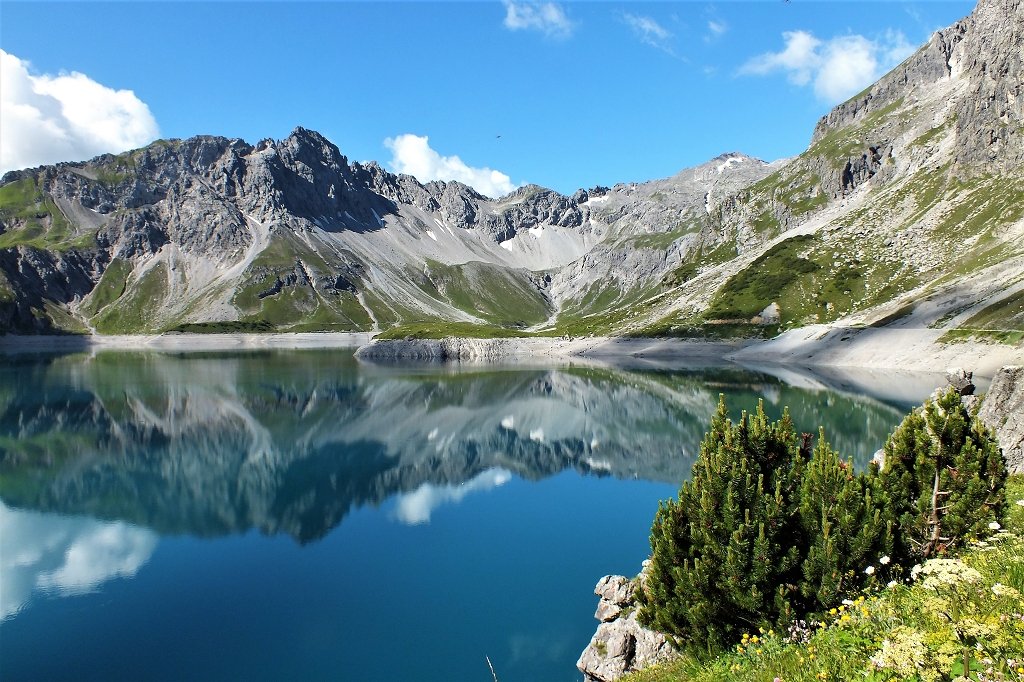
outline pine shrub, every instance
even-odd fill
[[[986,427],[968,411],[957,391],[951,387],[908,415],[885,443],[885,456],[876,484],[890,520],[900,531],[897,535],[896,550],[902,562],[914,562],[932,557],[962,545],[968,539],[989,536],[1003,519],[1005,502],[1003,493],[1007,472],[999,447]]]
[[[703,442],[690,480],[682,484],[677,501],[662,502],[651,530],[652,560],[640,595],[640,621],[673,637],[677,643],[692,649],[715,651],[755,626],[769,627],[791,621],[804,609],[804,569],[806,528],[800,513],[805,468],[817,464],[804,447],[800,447],[787,409],[780,421],[772,423],[765,414],[761,402],[753,415],[744,413],[736,425],[729,420],[723,396]],[[846,477],[815,476],[811,484],[824,500],[841,495],[832,488]],[[821,552],[811,573],[835,573],[840,570],[824,566],[831,554]],[[814,516],[831,527],[833,520],[818,509]],[[832,453],[818,446],[821,453]]]
[[[714,652],[755,628],[781,628],[799,618],[816,617],[893,567],[939,554],[969,538],[983,538],[996,530],[1004,512],[1003,489],[1007,474],[1000,450],[983,425],[965,409],[959,393],[951,389],[909,414],[886,442],[884,464],[859,474],[828,445],[823,430],[812,453],[806,433],[800,445],[787,409],[780,421],[771,423],[760,404],[752,415],[744,413],[737,423],[730,422],[723,396],[704,439],[690,480],[683,483],[677,499],[661,503],[651,530],[652,559],[639,597],[641,622],[665,633],[688,650]]]

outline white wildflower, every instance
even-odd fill
[[[1018,499],[1015,504],[1018,506],[1024,507],[1024,499]]]
[[[994,521],[990,523],[989,522],[988,527],[992,530],[998,530],[1002,527],[1001,526],[997,521]]]
[[[996,583],[992,585],[991,590],[996,597],[1005,597],[1018,598],[1021,596],[1018,590],[1012,587],[1004,585],[1000,583]]]
[[[884,556],[879,559],[879,563],[884,566],[884,565],[888,565],[890,563],[891,559],[887,554],[886,556]]]
[[[887,583],[886,587],[891,589],[899,583],[895,580],[893,580],[888,583]]]
[[[868,566],[868,567],[864,569],[864,573],[870,576],[874,574],[875,570],[874,566]]]
[[[980,573],[957,559],[930,559],[923,564],[919,571],[912,570],[912,575],[924,574],[923,586],[936,589],[940,586],[951,586],[960,583],[978,583],[983,579]]]

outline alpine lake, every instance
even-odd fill
[[[488,658],[501,682],[580,680],[574,664],[596,628],[594,585],[603,574],[635,575],[649,551],[647,535],[659,501],[673,496],[690,471],[720,393],[736,416],[761,400],[774,418],[788,405],[798,431],[817,433],[820,425],[838,452],[863,467],[905,413],[943,382],[938,375],[830,374],[724,366],[692,368],[635,361],[630,365],[388,366],[359,363],[350,350],[180,353],[101,351],[61,354],[0,355],[0,673],[3,680],[492,680]]]

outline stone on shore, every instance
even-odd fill
[[[643,627],[637,620],[637,605],[635,597],[635,582],[623,576],[605,576],[597,584],[595,592],[600,598],[595,616],[600,623],[591,641],[578,660],[577,667],[584,675],[585,682],[612,682],[631,672],[675,658],[678,654],[663,634]]]
[[[1024,366],[1004,366],[994,376],[988,392],[984,397],[978,416],[986,425],[994,431],[1010,473],[1024,473]]]

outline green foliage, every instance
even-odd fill
[[[843,461],[820,433],[817,447],[810,453],[810,434],[799,447],[787,409],[779,422],[770,423],[760,403],[756,412],[732,424],[722,398],[701,446],[691,479],[682,485],[677,500],[660,504],[651,532],[652,561],[640,596],[640,621],[673,637],[678,645],[690,651],[719,651],[750,627],[783,628],[798,618],[817,618],[885,574],[898,574],[902,565],[962,546],[968,538],[988,537],[1004,517],[1005,465],[1000,452],[983,425],[966,411],[958,392],[951,389],[910,414],[886,442],[886,465],[856,475],[851,461]]]
[[[225,321],[223,322],[185,323],[173,327],[167,330],[173,332],[204,334],[233,333],[270,333],[277,330],[271,323],[264,321],[253,322],[245,321]]]
[[[81,235],[75,233],[70,223],[51,198],[42,191],[35,178],[25,178],[0,186],[0,249],[25,246],[46,250],[65,250],[71,248],[87,248],[94,245],[94,235],[90,233]]]
[[[760,403],[754,415],[744,414],[736,425],[730,422],[723,397],[701,447],[691,480],[683,483],[677,500],[660,505],[651,532],[652,558],[644,589],[639,592],[641,622],[671,635],[679,645],[691,650],[717,651],[750,627],[780,627],[805,614],[819,612],[840,597],[860,588],[867,578],[862,569],[888,547],[888,529],[869,495],[864,495],[866,481],[852,475],[852,464],[842,461],[823,439],[811,454],[808,435],[800,447],[787,409],[779,422],[770,423]]]
[[[458,322],[438,319],[438,320],[407,323],[392,328],[376,336],[377,339],[438,339],[448,337],[481,338],[506,338],[527,336],[528,334],[519,330],[487,325],[482,325],[466,322]]]
[[[885,461],[877,480],[889,517],[901,530],[896,539],[896,555],[904,560],[915,560],[934,556],[962,546],[971,538],[986,537],[992,533],[989,524],[1001,522],[1004,511],[1003,489],[1007,475],[1006,467],[998,445],[986,427],[969,413],[957,391],[950,388],[906,417],[884,445]]]
[[[108,305],[93,319],[93,323],[99,333],[110,334],[134,334],[160,331],[159,325],[153,316],[153,312],[160,309],[167,297],[170,287],[169,280],[170,272],[165,263],[161,261],[142,274],[133,282],[129,281],[118,298],[115,305]]]
[[[780,298],[784,289],[804,276],[819,270],[821,266],[800,254],[816,239],[810,235],[801,235],[780,242],[753,261],[749,266],[730,278],[715,296],[706,314],[709,319],[748,319],[756,315],[774,300]]]
[[[127,260],[115,258],[108,264],[99,281],[93,289],[86,302],[82,307],[82,311],[90,315],[94,315],[110,304],[119,299],[125,292],[128,278],[132,272],[132,264]]]
[[[846,680],[936,682],[1024,679],[1024,516],[1024,476],[1014,476],[1007,481],[1003,503],[1009,508],[1004,529],[986,541],[974,541],[954,560],[931,560],[917,568],[917,578],[896,581],[883,589],[873,587],[847,605],[838,606],[793,639],[784,632],[750,630],[735,640],[729,652],[712,659],[684,655],[676,661],[644,669],[621,679],[627,682],[771,682],[777,678],[789,682],[809,682]]]
[[[805,611],[815,611],[838,602],[862,583],[861,571],[878,557],[890,555],[892,548],[892,523],[884,519],[881,507],[874,502],[871,489],[872,478],[854,475],[852,462],[842,461],[825,440],[822,429],[814,454],[809,463],[801,483],[799,514],[808,548],[803,564],[803,580],[801,587]]]
[[[548,320],[552,309],[550,303],[536,285],[531,282],[526,272],[483,262],[472,262],[459,265],[448,265],[428,259],[420,287],[431,297],[445,301],[459,309],[479,317],[491,323],[506,327],[523,327]]]

